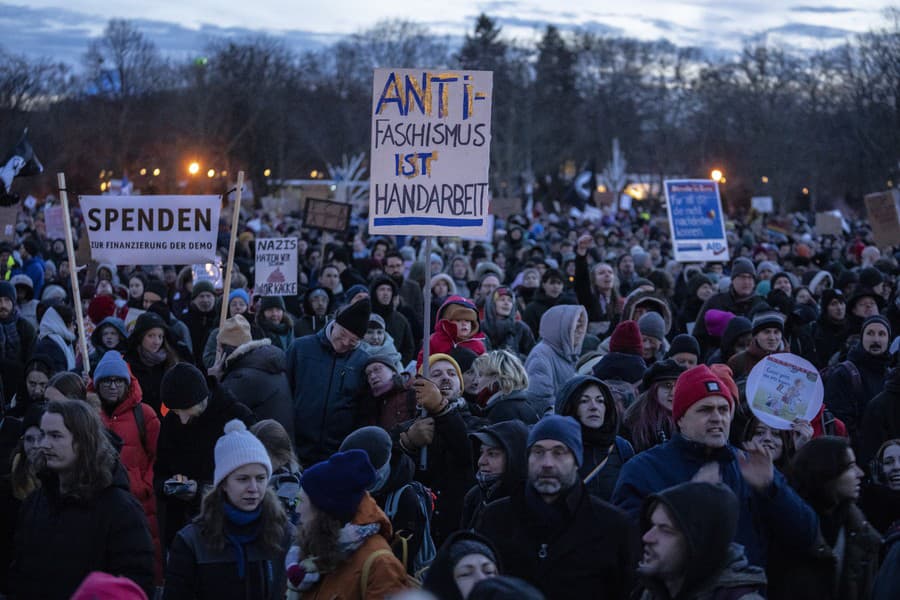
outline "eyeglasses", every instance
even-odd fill
[[[104,379],[99,382],[99,386],[112,387],[122,387],[126,385],[127,381],[126,379],[117,377],[109,377]]]

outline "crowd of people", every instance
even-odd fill
[[[199,277],[190,265],[93,265],[76,273],[85,321],[80,331],[69,262],[60,241],[47,239],[40,205],[22,209],[14,241],[0,243],[0,352],[2,480],[0,522],[0,595],[15,599],[95,598],[234,599],[316,598],[779,599],[883,600],[900,597],[900,343],[900,256],[878,247],[864,223],[840,237],[818,235],[802,215],[795,215],[786,234],[747,214],[729,229],[729,261],[676,263],[664,218],[629,210],[593,221],[550,212],[499,218],[490,243],[438,238],[429,256],[421,239],[368,236],[361,226],[328,243],[293,216],[253,212],[242,215],[231,282]],[[760,360],[787,352],[812,362],[824,382],[824,405],[815,417],[778,430],[757,418],[746,400],[746,379]],[[299,238],[298,296],[262,297],[253,292],[254,239],[283,236]]]

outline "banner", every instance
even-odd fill
[[[298,244],[296,238],[262,238],[255,241],[256,258],[254,294],[262,296],[283,296],[298,295]]]
[[[884,192],[869,194],[864,197],[868,215],[868,221],[871,226],[874,239],[879,246],[892,246],[900,244],[900,194],[895,190],[889,190]]]
[[[49,240],[65,239],[65,228],[63,216],[63,210],[62,206],[52,206],[44,209],[44,216],[46,235]]]
[[[770,196],[763,196],[759,197],[751,197],[751,206],[754,211],[761,213],[772,213],[774,208],[773,198]]]
[[[668,180],[664,182],[668,214],[676,262],[701,262],[705,261],[728,262],[729,254],[725,230],[725,223],[717,184],[711,180]]]
[[[93,260],[118,265],[160,264],[190,264],[214,262],[217,240],[221,199],[217,196],[81,196],[79,201],[83,212]]]
[[[312,198],[306,198],[303,220],[305,227],[338,232],[344,232],[348,231],[352,205],[344,203]]]
[[[491,129],[492,71],[438,71],[403,69],[375,69],[374,74],[372,115],[371,179],[369,208],[369,234],[460,236],[484,236],[487,231],[489,207],[489,173]]]
[[[14,242],[16,238],[16,228],[19,210],[19,206],[17,205],[0,207],[0,239]]]
[[[830,212],[822,212],[816,213],[815,226],[815,231],[820,236],[831,235],[841,238],[843,231],[843,221],[838,211],[832,211]]]
[[[751,371],[747,378],[746,387],[746,397],[751,410],[758,419],[765,424],[776,429],[789,430],[793,421],[798,418],[810,421],[814,419],[822,405],[824,394],[824,386],[819,372],[811,363],[800,357],[788,352],[765,356]]]

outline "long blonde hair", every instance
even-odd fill
[[[501,393],[507,394],[528,388],[529,382],[528,375],[520,359],[512,353],[506,350],[495,350],[480,356],[472,364],[480,376],[495,376]]]

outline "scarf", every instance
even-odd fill
[[[159,365],[167,359],[168,355],[165,349],[161,348],[156,352],[151,352],[145,349],[142,345],[138,345],[138,353],[141,360],[146,366],[153,367]]]
[[[262,508],[262,502],[254,511],[242,511],[226,501],[223,502],[225,518],[227,522],[240,528],[246,529],[248,525],[254,525],[243,534],[229,533],[226,527],[225,537],[233,547],[237,564],[239,578],[243,580],[245,576],[245,545],[256,540],[259,532],[259,520]]]
[[[320,572],[315,557],[302,557],[300,546],[292,546],[286,557],[288,584],[289,590],[302,592],[307,591],[316,585],[326,573]],[[349,523],[341,529],[338,539],[338,549],[342,557],[348,557],[363,545],[367,539],[378,533],[380,529],[380,524],[374,523],[363,525]]]
[[[10,315],[5,321],[0,321],[0,358],[7,359],[15,359],[19,351],[20,339],[17,327],[18,315],[18,309],[14,306]]]
[[[282,336],[286,335],[290,331],[291,327],[288,323],[284,322],[276,323],[268,319],[261,317],[259,320],[259,324],[264,330],[273,332],[277,335]]]

